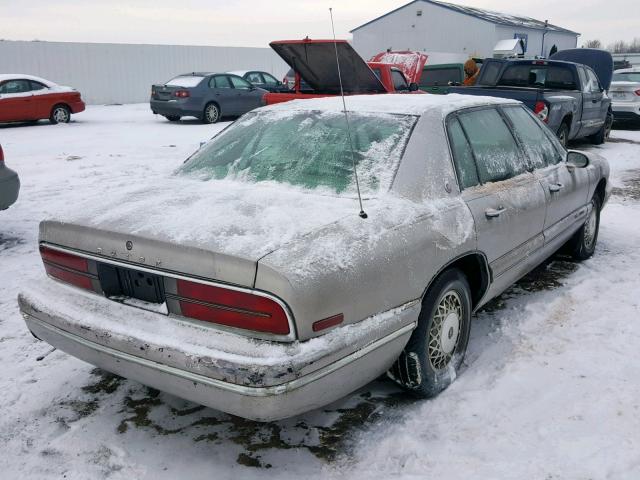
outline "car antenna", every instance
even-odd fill
[[[332,8],[329,8],[334,42],[338,77],[339,82],[344,114],[345,116],[347,133],[351,154],[353,170],[356,186],[360,209],[359,216],[364,219],[368,218],[368,216],[363,209],[363,206],[356,166],[355,153],[352,140],[348,115],[342,83],[338,52],[337,43],[332,12]]]

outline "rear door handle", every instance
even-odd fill
[[[560,191],[564,186],[563,184],[559,183],[555,184],[549,184],[549,190],[551,193],[555,193]]]
[[[506,211],[506,208],[505,208],[501,206],[497,209],[489,208],[485,210],[485,214],[487,218],[494,218],[499,217],[502,213]]]

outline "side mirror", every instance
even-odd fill
[[[571,169],[580,168],[584,168],[589,165],[589,161],[588,157],[584,154],[580,152],[576,151],[569,151],[567,155],[567,159],[566,160],[567,164],[567,168]]]
[[[409,91],[417,91],[419,88],[418,84],[414,82],[413,82],[409,84]]]

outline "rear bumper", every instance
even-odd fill
[[[612,108],[615,120],[640,120],[640,102],[634,102],[616,103],[612,103]]]
[[[18,175],[12,170],[11,170],[6,167],[0,170],[0,210],[6,209],[13,204],[17,200],[20,188],[20,183]]]
[[[69,104],[69,106],[71,110],[71,112],[75,114],[84,111],[86,107],[84,102],[82,101],[77,101],[79,102],[74,102]]]
[[[329,332],[324,336],[305,342],[286,344],[250,339],[226,332],[221,332],[119,304],[110,300],[47,280],[54,287],[38,293],[31,292],[19,295],[19,304],[29,330],[38,338],[65,352],[103,369],[195,402],[242,417],[263,421],[285,418],[326,405],[348,394],[384,373],[397,358],[411,335],[419,309],[419,302],[385,313],[381,322],[376,317]],[[78,303],[61,312],[47,306],[47,299],[56,298],[55,305],[71,300],[71,292]],[[135,321],[136,327],[118,331],[114,324],[126,324]],[[166,343],[162,335],[164,331],[173,333]],[[47,296],[62,292],[62,299]],[[123,320],[122,313],[136,318]],[[155,325],[146,325],[150,319]]]
[[[165,101],[150,99],[150,107],[153,113],[166,116],[193,116],[199,118],[202,116],[202,111],[195,108],[194,106],[179,100],[173,100]]]

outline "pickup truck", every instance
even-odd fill
[[[519,60],[485,59],[479,76],[475,86],[465,87],[449,87],[449,93],[498,97],[519,100],[529,108],[554,132],[565,147],[570,139],[587,138],[594,144],[602,144],[609,134],[613,120],[611,101],[606,93],[611,81],[612,69],[612,60],[609,67],[597,50],[597,61],[592,62],[593,68],[583,63],[588,62],[588,58],[580,56],[580,63],[550,59],[546,60]],[[567,59],[572,57],[566,54]]]
[[[418,93],[417,81],[427,58],[424,54],[409,52],[387,52],[376,56],[369,62],[365,62],[346,40],[313,40],[308,38],[301,40],[274,41],[270,43],[271,48],[288,64],[295,73],[294,89],[290,92],[264,94],[263,103],[269,105],[293,100],[340,95],[340,83],[338,77],[336,62],[336,48],[339,56],[343,90],[345,95],[397,93]],[[395,59],[400,63],[389,63],[389,59]]]

